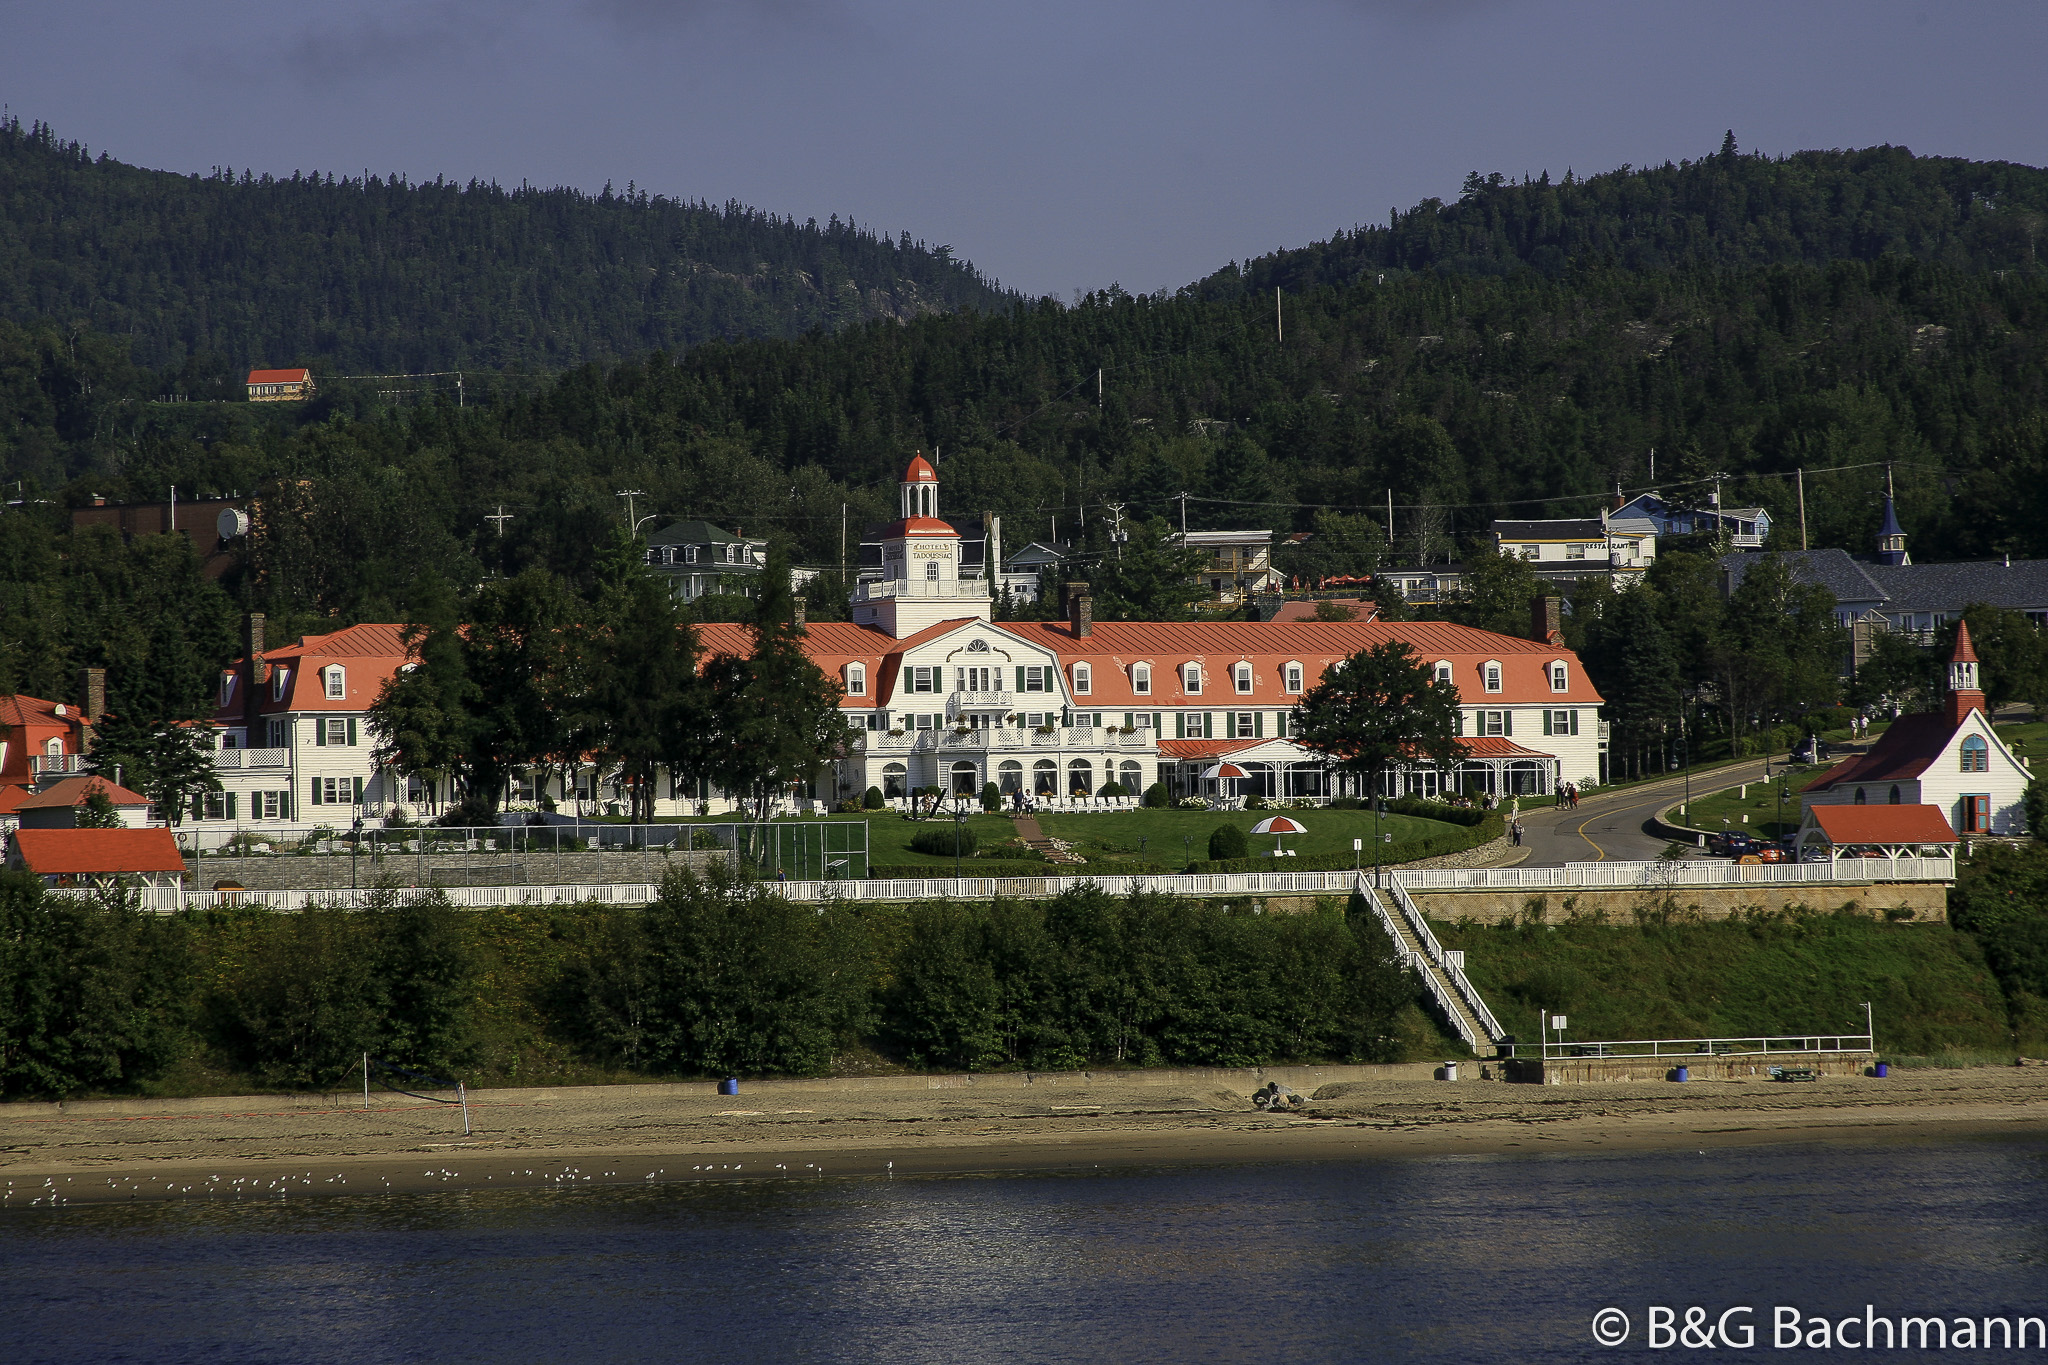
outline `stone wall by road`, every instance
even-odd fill
[[[188,889],[209,890],[225,880],[250,890],[320,890],[370,886],[387,879],[405,887],[432,886],[547,885],[658,882],[669,869],[687,866],[697,868],[730,863],[731,852],[723,849],[679,851],[656,849],[642,852],[608,851],[545,853],[392,855],[380,859],[365,855],[356,861],[345,855],[295,855],[186,858]]]

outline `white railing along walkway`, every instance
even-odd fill
[[[1681,1062],[1687,1058],[1808,1054],[1824,1052],[1875,1052],[1873,1034],[1851,1035],[1816,1033],[1742,1037],[1568,1042],[1501,1043],[1503,1055],[1529,1059],[1563,1060],[1641,1057],[1666,1058]]]
[[[1394,874],[1409,891],[1484,889],[1562,889],[1700,887],[1724,885],[1954,881],[1956,863],[1946,858],[1902,858],[1898,859],[1854,859],[1812,863],[1740,864],[1725,861],[1691,860],[1571,863],[1561,867],[1452,868],[1397,870]]]
[[[1407,948],[1401,929],[1378,893],[1360,876],[1356,888],[1380,920],[1382,927],[1405,966],[1414,971],[1428,989],[1442,1013],[1476,1055],[1480,1050],[1482,1041],[1476,1034],[1466,1013],[1457,1007],[1449,991],[1424,954]]]

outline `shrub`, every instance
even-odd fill
[[[870,786],[864,796],[862,804],[865,809],[870,810],[885,809],[886,803],[880,787]]]
[[[957,850],[960,857],[970,857],[975,855],[978,845],[977,835],[973,829],[950,821],[936,826],[919,829],[910,839],[910,847],[913,851],[934,856],[952,857]]]
[[[1243,831],[1234,825],[1219,825],[1212,833],[1208,842],[1208,855],[1211,860],[1221,861],[1246,857],[1248,852],[1247,840]]]
[[[1144,791],[1143,804],[1146,808],[1163,809],[1169,805],[1170,799],[1167,787],[1163,782],[1156,782]]]
[[[985,812],[1000,812],[1003,805],[1003,798],[999,786],[993,782],[987,782],[983,787],[980,798],[982,807]]]
[[[1262,810],[1269,809],[1269,803],[1262,795],[1254,793],[1247,796],[1245,800],[1245,810]]]
[[[1120,798],[1127,795],[1126,789],[1118,782],[1112,780],[1104,783],[1097,791],[1096,795],[1107,798]]]

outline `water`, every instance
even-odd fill
[[[1698,1152],[1388,1160],[1060,1175],[862,1180],[313,1198],[271,1202],[85,1206],[0,1213],[0,1359],[9,1362],[349,1362],[925,1361],[1574,1360],[1642,1354],[1648,1305],[1722,1309],[1747,1303],[1767,1352],[1775,1304],[1814,1314],[2048,1314],[2048,1138],[1882,1147],[1749,1147]],[[1617,1351],[1593,1343],[1592,1314],[1610,1304],[1630,1314],[1632,1335]]]

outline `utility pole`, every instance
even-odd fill
[[[466,407],[463,372],[456,372],[458,399],[458,409]]]
[[[498,538],[502,539],[504,531],[504,523],[514,518],[512,514],[507,514],[503,512],[502,502],[497,507],[497,513],[493,515],[488,515],[483,519],[495,523]]]
[[[848,504],[842,500],[842,518],[840,556],[840,567],[842,583],[846,580],[847,572]]]
[[[1103,369],[1098,366],[1098,409],[1102,409],[1104,392],[1103,387]]]
[[[638,527],[643,521],[653,519],[654,514],[649,514],[648,518],[635,518],[635,501],[637,497],[647,495],[641,490],[621,490],[615,495],[626,500],[629,526],[629,535],[637,535]]]
[[[1808,539],[1806,509],[1804,495],[1803,468],[1797,471],[1798,502],[1801,531],[1801,547],[1803,552],[1808,549]]]
[[[1185,491],[1179,496],[1180,506],[1180,529],[1184,543],[1187,532],[1187,500],[1189,495]]]
[[[1386,494],[1387,512],[1387,532],[1388,550],[1390,557],[1394,552],[1394,517],[1391,487],[1389,487]]]
[[[1284,322],[1282,312],[1281,289],[1276,286],[1275,295],[1276,342],[1284,344]]]

